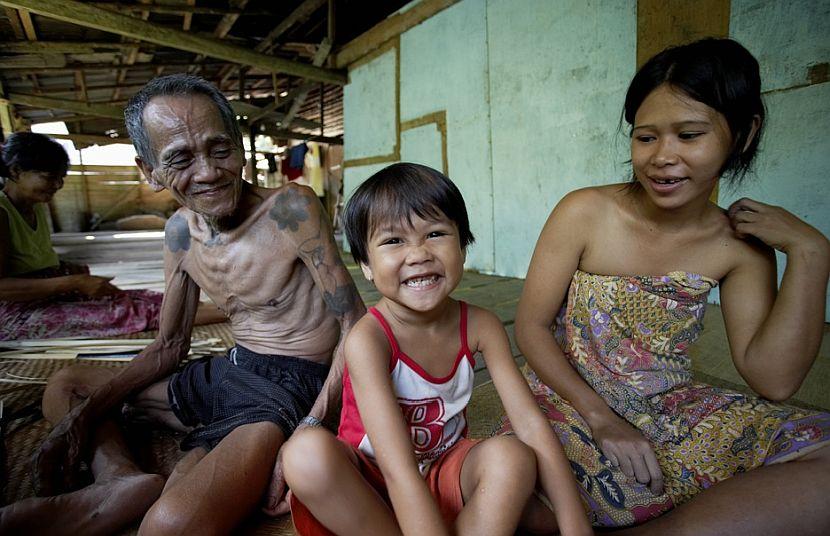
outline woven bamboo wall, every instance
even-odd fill
[[[95,217],[103,223],[112,222],[124,217],[143,214],[154,214],[167,216],[179,206],[167,191],[155,192],[142,180],[140,172],[135,166],[114,166],[72,165],[63,187],[55,196],[51,204],[54,225],[57,232],[76,232],[90,230],[90,221]]]

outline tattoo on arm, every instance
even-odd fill
[[[356,301],[360,299],[356,289],[352,282],[345,285],[338,285],[332,293],[328,290],[324,290],[323,294],[324,300],[330,310],[340,318],[354,309]]]
[[[356,305],[362,303],[360,296],[350,277],[344,282],[338,281],[340,272],[345,271],[332,240],[330,226],[326,215],[321,209],[317,216],[318,220],[315,235],[304,237],[298,248],[299,255],[315,273],[324,301],[331,312],[341,319],[355,310]],[[279,229],[288,229],[292,232],[299,232],[300,223],[309,220],[312,216],[311,199],[294,189],[288,189],[276,198],[274,206],[269,212],[269,216],[277,222]]]
[[[288,229],[292,232],[298,232],[300,223],[309,219],[309,211],[308,209],[311,201],[295,190],[290,188],[279,194],[275,201],[274,205],[269,212],[269,216],[276,221],[280,230]]]
[[[183,216],[176,214],[168,221],[165,227],[165,246],[172,252],[176,252],[180,250],[185,251],[189,250],[190,244],[190,235],[188,223]]]

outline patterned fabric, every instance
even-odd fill
[[[106,337],[149,330],[158,328],[160,310],[163,294],[148,290],[128,290],[100,298],[80,298],[65,297],[25,302],[0,301],[0,340],[41,339],[68,337]]]
[[[577,271],[572,279],[567,300],[555,322],[554,335],[572,365],[615,412],[641,431],[652,444],[665,478],[665,494],[657,496],[613,466],[592,440],[590,428],[573,407],[540,381],[530,369],[524,372],[533,392],[562,443],[579,482],[594,525],[608,528],[641,523],[682,503],[717,482],[760,466],[780,462],[830,439],[830,414],[802,410],[693,381],[688,349],[701,333],[707,294],[718,282],[693,274],[675,271],[665,276],[606,276]],[[510,430],[509,423],[504,422],[502,433]]]

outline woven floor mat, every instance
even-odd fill
[[[31,476],[31,458],[48,434],[50,427],[38,412],[33,419],[11,421],[7,426],[5,444],[7,453],[6,476],[2,492],[3,505],[34,495]],[[167,476],[183,454],[177,447],[180,436],[168,431],[152,430],[146,427],[130,426],[126,438],[140,466],[147,471]],[[502,405],[491,381],[475,388],[468,412],[470,436],[475,437],[487,437],[494,431],[502,412]],[[46,381],[52,374],[77,362],[70,359],[37,359],[17,360],[0,360],[0,376],[27,378],[33,381]],[[4,409],[6,416],[32,405],[39,408],[45,385],[33,384],[0,384],[0,398],[4,403]],[[289,516],[273,519],[256,512],[234,533],[267,536],[295,535]],[[227,347],[233,344],[230,327],[227,323],[195,327],[193,335],[197,338],[220,338]],[[113,368],[123,367],[126,363],[96,362],[89,366]],[[127,339],[155,337],[156,332],[145,332],[119,337]],[[137,530],[137,524],[122,534],[133,535]]]

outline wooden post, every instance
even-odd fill
[[[641,66],[649,59],[669,46],[674,46],[689,43],[707,37],[728,38],[731,5],[730,0],[697,0],[693,2],[686,0],[638,0],[637,9],[637,68]],[[709,200],[717,203],[719,190],[716,185]]]
[[[320,136],[325,136],[324,127],[324,94],[325,86],[321,82],[320,87],[320,96],[319,100],[320,112]]]
[[[89,193],[88,180],[87,174],[84,169],[81,176],[81,186],[83,201],[82,213],[83,215],[82,230],[86,230],[87,227],[91,218],[91,206]],[[81,169],[84,168],[82,150],[78,150]]]

